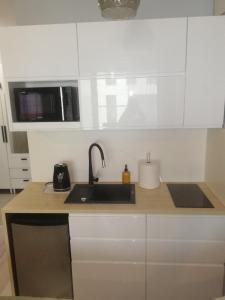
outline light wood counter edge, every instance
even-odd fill
[[[69,193],[43,193],[45,183],[35,182],[28,185],[24,191],[17,195],[7,204],[2,209],[2,214],[11,213],[70,213],[74,214],[79,213],[85,213],[126,214],[169,214],[200,215],[204,214],[209,215],[225,215],[225,207],[222,202],[212,192],[205,183],[198,183],[198,184],[214,206],[214,208],[176,208],[169,193],[166,183],[162,183],[159,188],[152,190],[146,190],[139,187],[136,183],[136,204],[65,204],[64,202],[68,194]]]

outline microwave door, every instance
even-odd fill
[[[20,102],[19,100],[20,108],[20,112],[19,117],[20,115],[20,121],[28,121],[30,122],[35,121],[39,121],[43,119],[43,108],[41,98],[39,94],[37,93],[31,93],[25,94],[27,93],[21,93],[20,96]]]
[[[60,93],[60,88],[58,87],[48,88],[42,87],[40,88],[35,88],[15,89],[16,112],[17,116],[17,120],[20,122],[57,122],[63,120],[62,115],[62,107]]]
[[[43,108],[46,122],[53,122],[62,121],[63,119],[62,113],[62,109],[60,93],[58,87],[56,91],[55,89],[55,93],[46,93],[43,97]]]

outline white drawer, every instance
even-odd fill
[[[31,175],[30,174],[30,170],[27,168],[22,168],[20,169],[10,169],[10,177],[16,179],[18,178],[23,179],[30,179]]]
[[[9,158],[9,167],[12,168],[29,168],[30,163],[29,162],[29,155],[27,154],[23,154],[25,155],[10,155]]]
[[[103,214],[84,214],[82,215],[70,215],[69,219],[70,233],[71,238],[80,238],[84,237],[99,238],[113,238],[118,239],[122,238],[135,239],[145,239],[145,215],[115,215],[111,214],[107,215]]]
[[[210,240],[225,241],[225,216],[196,215],[148,215],[147,222],[147,234],[148,238],[153,239],[169,239],[194,240]]]
[[[94,300],[100,299],[115,300],[123,300],[127,299],[132,300],[145,300],[145,264],[127,263],[113,263],[107,262],[103,263],[77,262],[72,262],[74,297],[76,299],[87,300],[91,299]]]
[[[224,264],[225,260],[225,242],[207,241],[180,241],[182,240],[174,241],[170,241],[166,240],[162,241],[156,240],[148,240],[148,247],[147,256],[149,262],[158,263],[182,263],[213,264]]]
[[[160,264],[147,264],[147,282],[150,282],[147,285],[147,299],[152,299],[163,300],[167,299],[178,300],[212,300],[222,295],[223,287],[224,265],[204,265]]]
[[[27,179],[11,179],[11,182],[12,188],[17,189],[24,189],[29,182],[31,182],[31,180]]]
[[[112,261],[110,262],[122,261],[145,262],[145,240],[137,239],[90,239],[82,238],[80,239],[71,239],[71,251],[72,259],[78,261]]]

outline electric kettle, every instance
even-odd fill
[[[56,164],[54,165],[53,182],[53,188],[55,192],[62,192],[70,190],[71,186],[70,182],[70,178],[67,164],[63,163],[59,163],[61,164]]]

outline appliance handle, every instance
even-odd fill
[[[63,96],[64,98],[63,92],[63,88],[64,87],[60,86],[60,94],[61,106],[62,120],[63,121],[65,121],[64,106],[64,104],[63,99],[64,101]]]
[[[36,226],[56,226],[67,225],[68,223],[68,215],[66,214],[40,214],[36,213],[32,214],[26,214],[20,213],[22,214],[13,214],[10,219],[10,223],[21,225]]]
[[[2,135],[2,139],[5,144],[5,137],[4,126],[1,126]]]
[[[5,143],[9,143],[8,142],[7,130],[6,126],[3,126],[4,130],[5,138]]]

